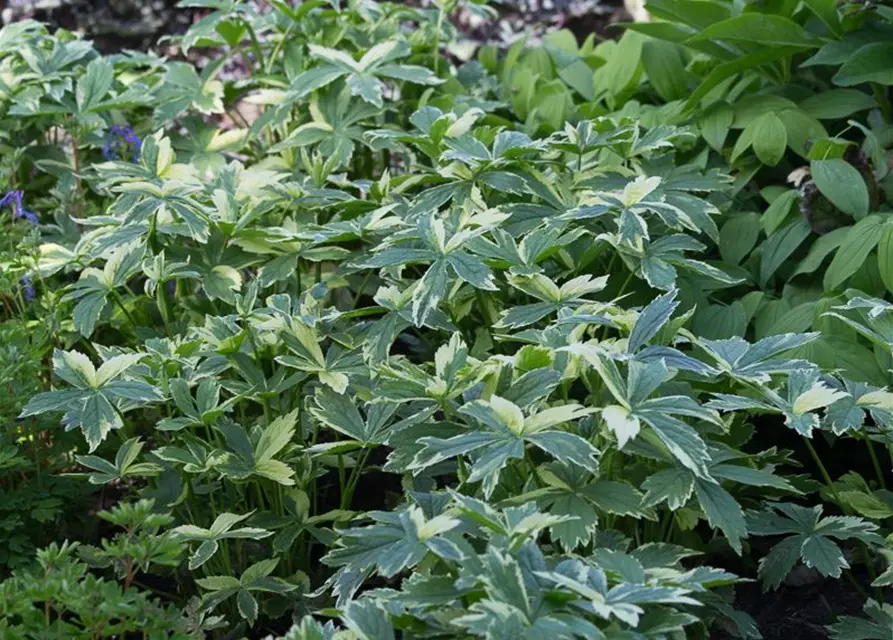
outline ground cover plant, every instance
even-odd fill
[[[468,54],[451,19],[458,11],[491,16],[487,5],[447,1],[427,9],[385,3],[269,2],[265,9],[233,0],[184,0],[181,7],[208,11],[176,44],[215,52],[207,67],[133,51],[105,58],[77,36],[26,20],[0,30],[0,128],[3,231],[0,483],[0,627],[5,637],[440,638],[600,638],[763,637],[741,594],[755,584],[773,597],[792,584],[844,585],[857,604],[824,603],[803,637],[887,638],[892,621],[893,395],[887,388],[893,359],[890,192],[890,10],[869,4],[654,2],[652,22],[632,25],[617,40],[577,42],[569,32]],[[251,75],[230,80],[223,70],[238,58]]]

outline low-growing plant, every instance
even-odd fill
[[[220,46],[224,57],[202,69],[149,56],[55,60],[58,86],[21,72],[34,58],[85,47],[30,22],[0,31],[0,62],[20,83],[2,95],[7,114],[27,116],[15,129],[8,179],[13,223],[26,230],[31,211],[45,237],[37,252],[10,252],[9,298],[35,284],[57,322],[38,364],[48,385],[20,408],[21,426],[56,415],[85,450],[67,452],[87,484],[120,494],[121,504],[97,515],[124,531],[81,550],[95,574],[70,560],[76,583],[101,581],[130,607],[137,584],[188,608],[185,620],[147,608],[194,634],[228,622],[232,634],[284,633],[286,638],[364,637],[707,637],[716,622],[746,638],[760,637],[754,619],[735,608],[735,587],[750,579],[776,590],[800,562],[825,578],[844,578],[873,596],[859,625],[875,630],[890,616],[880,590],[891,583],[889,459],[893,460],[893,395],[885,388],[893,356],[883,272],[871,251],[886,238],[886,204],[879,198],[858,211],[835,171],[858,172],[860,184],[882,185],[887,159],[883,106],[851,129],[864,132],[869,161],[823,134],[807,152],[813,185],[790,190],[762,164],[775,155],[739,118],[763,118],[767,83],[786,80],[800,49],[780,43],[744,43],[741,61],[758,45],[777,50],[778,78],[749,62],[685,107],[690,80],[728,64],[721,21],[762,20],[812,34],[802,11],[779,19],[718,2],[681,3],[680,8],[710,12],[711,20],[685,36],[696,56],[630,31],[618,43],[571,43],[565,33],[551,35],[543,48],[483,49],[475,62],[456,67],[442,53],[454,36],[447,4],[434,11],[384,4],[273,3],[266,13],[241,3],[190,0],[182,5],[215,9],[181,39],[182,48]],[[731,117],[721,141],[703,124],[712,107],[699,99],[728,100]],[[871,471],[831,465],[829,441],[837,451],[866,452]],[[224,58],[245,58],[254,73],[233,82],[219,77]],[[653,56],[684,67],[683,93]],[[652,93],[671,104],[647,110],[632,98]],[[667,20],[640,28],[667,36],[680,30]],[[33,168],[46,188],[39,198],[23,177]],[[749,186],[765,177],[766,212]],[[246,105],[260,106],[253,123],[240,114]],[[235,125],[223,130],[211,118],[227,114]],[[149,624],[116,612],[124,626]],[[837,250],[822,278],[813,273]],[[19,577],[4,586],[20,595]],[[829,633],[847,638],[841,621]]]

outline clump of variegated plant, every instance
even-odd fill
[[[717,619],[744,637],[760,637],[752,618],[734,609],[734,584],[750,578],[776,589],[798,562],[838,579],[858,557],[878,590],[892,583],[884,457],[893,450],[893,397],[881,383],[813,360],[811,349],[826,337],[819,331],[777,330],[753,340],[696,316],[753,287],[752,274],[717,255],[724,245],[720,229],[741,187],[722,164],[691,153],[701,143],[693,128],[644,124],[621,114],[580,117],[551,131],[522,123],[517,107],[501,100],[485,71],[453,73],[436,46],[452,35],[443,13],[366,2],[346,8],[310,3],[258,16],[237,2],[222,4],[186,36],[184,45],[229,45],[228,56],[250,49],[257,73],[251,84],[224,87],[210,67],[199,74],[185,63],[166,62],[153,95],[158,100],[144,129],[115,129],[94,143],[119,157],[90,165],[70,186],[83,189],[91,215],[76,220],[84,230],[48,237],[34,270],[58,296],[66,316],[65,337],[52,357],[53,388],[30,398],[21,417],[62,414],[62,429],[81,432],[87,453],[76,458],[91,484],[130,488],[122,541],[85,555],[118,571],[126,585],[153,570],[201,600],[201,615],[221,616],[231,625],[288,628],[290,640],[345,635],[316,617],[330,615],[357,637],[609,638],[707,634]],[[889,303],[855,292],[821,318],[850,327],[890,358]],[[876,477],[831,476],[812,442],[827,433],[870,451]],[[223,133],[196,115],[225,111],[228,89],[265,108],[256,122]],[[771,443],[782,429],[791,429],[821,473],[817,481],[789,472],[803,460]],[[769,537],[770,551],[747,567],[755,537]],[[865,608],[878,627],[890,614],[878,598]],[[78,80],[87,87],[106,76],[100,60]]]

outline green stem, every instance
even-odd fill
[[[115,289],[111,289],[110,294],[113,300],[127,319],[133,330],[136,331],[137,326],[138,326],[134,318],[130,312],[126,307],[124,301],[120,295]]]
[[[370,452],[367,448],[360,456],[348,480],[346,492],[342,494],[341,509],[349,509],[364,466],[368,458]]]
[[[863,435],[878,481],[881,488],[886,489],[885,481],[876,452],[874,451],[873,444],[867,433],[863,429]]]
[[[524,459],[528,467],[530,474],[534,480],[537,488],[543,488],[544,484],[539,476],[535,465],[527,450],[525,449]]]
[[[440,6],[437,22],[435,29],[434,40],[432,48],[433,56],[433,70],[435,75],[439,75],[439,60],[440,36],[445,18],[446,3]]]
[[[809,438],[802,436],[808,450],[813,460],[817,466],[828,488],[838,505],[842,510],[846,511],[844,504],[826,468],[814,448]]]
[[[893,109],[888,98],[887,97],[885,88],[876,82],[871,82],[872,93],[876,100],[884,117],[887,122],[893,122]]]
[[[357,291],[351,306],[351,311],[356,309],[366,287],[373,273],[373,269],[369,269],[363,279],[358,290]]]
[[[280,40],[276,44],[269,57],[266,58],[265,63],[265,70],[267,74],[271,73],[273,65],[284,44],[288,39],[293,29],[300,22],[294,21]]]
[[[257,64],[261,65],[264,61],[260,43],[256,34],[252,26],[248,20],[242,18],[242,22],[245,26],[251,40],[253,49],[257,59]],[[255,69],[254,64],[246,54],[244,57],[249,66],[250,70],[253,74]]]

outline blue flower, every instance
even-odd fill
[[[36,214],[29,210],[24,209],[23,204],[23,191],[19,190],[13,190],[7,192],[4,197],[0,200],[0,208],[11,205],[13,210],[13,218],[18,218],[22,217],[35,226],[39,224],[39,220]]]
[[[132,161],[135,163],[139,161],[141,151],[142,141],[136,134],[131,126],[127,125],[113,125],[110,129],[102,150],[104,157],[109,160],[114,160],[119,158],[121,149],[123,145],[129,146],[132,154]]]
[[[20,280],[20,282],[23,287],[23,293],[25,300],[29,302],[33,300],[36,294],[30,278],[24,275]]]

